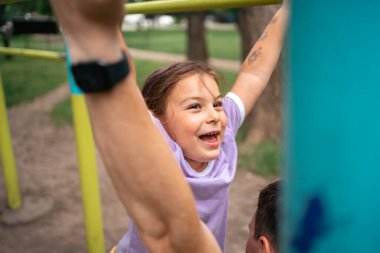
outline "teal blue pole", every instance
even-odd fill
[[[282,235],[281,248],[286,252],[324,253],[329,252],[380,252],[380,200],[379,195],[380,175],[380,69],[379,65],[380,53],[380,36],[379,19],[380,1],[376,0],[356,1],[308,0],[292,0],[291,17],[288,45],[289,81],[286,91],[286,108],[284,194],[285,201],[284,222],[281,229]]]

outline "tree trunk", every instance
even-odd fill
[[[246,124],[248,124],[248,133],[244,142],[258,144],[262,139],[280,140],[281,135],[282,123],[282,62],[281,57],[275,70],[267,87],[259,99],[249,115],[247,115]],[[238,10],[238,20],[237,22],[241,37],[242,45],[242,60],[245,59],[253,45],[260,36],[278,8],[280,7],[278,6],[261,6],[242,8]]]
[[[188,13],[187,40],[188,44],[187,45],[187,57],[189,60],[193,60],[207,62],[208,56],[206,40],[204,21],[205,19],[205,13],[202,11],[198,11],[196,12],[192,12]]]

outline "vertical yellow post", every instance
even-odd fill
[[[90,253],[105,253],[103,238],[102,216],[100,199],[95,152],[95,147],[91,127],[84,96],[80,95],[72,94],[71,98],[77,147],[78,160],[81,183],[82,199],[83,206],[88,249]]]
[[[7,195],[8,205],[11,209],[18,209],[21,205],[21,199],[18,182],[16,167],[13,151],[13,147],[10,132],[7,114],[6,107],[5,98],[3,90],[2,78],[0,72],[0,151],[2,160],[4,177],[6,190]]]
[[[84,95],[81,90],[77,87],[69,69],[68,70],[68,74],[71,90],[71,97],[77,148],[78,160],[81,184],[82,198],[82,202],[84,214],[88,253],[104,253],[105,251],[103,234],[102,217],[100,196],[96,160],[95,148],[90,121],[88,114]],[[67,63],[68,67],[71,65],[69,57],[67,54]]]

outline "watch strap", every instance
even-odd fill
[[[128,75],[130,70],[129,67],[128,60],[124,51],[122,49],[122,58],[120,61],[113,63],[105,65],[105,66],[108,70],[108,73],[112,73],[113,74],[109,76],[111,82],[114,86],[116,84]]]
[[[71,70],[77,85],[83,92],[87,93],[102,92],[111,90],[113,87],[129,74],[130,70],[127,57],[124,51],[122,51],[122,58],[116,62],[112,63],[107,63],[103,61],[80,62],[71,66]]]

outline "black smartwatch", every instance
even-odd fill
[[[104,61],[80,62],[71,66],[71,70],[76,83],[79,87],[84,93],[92,93],[108,91],[112,89],[115,85],[129,74],[130,70],[127,57],[124,51],[122,51],[122,56],[121,60],[112,63],[108,63]]]

